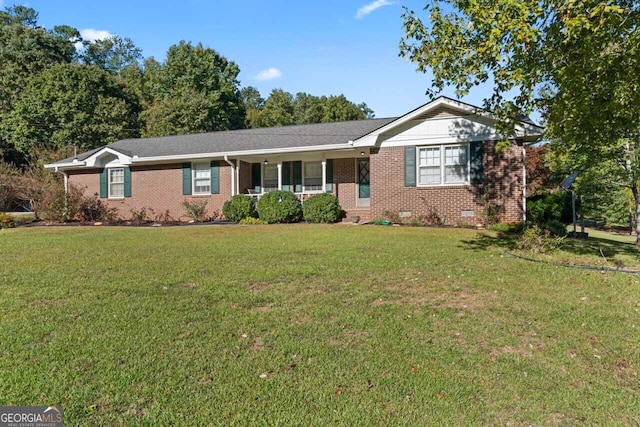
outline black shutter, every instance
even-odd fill
[[[251,180],[252,184],[251,184],[254,191],[258,193],[261,193],[261,163],[252,163],[251,166]]]
[[[483,181],[483,143],[484,142],[480,141],[470,143],[470,182],[473,184],[481,184]]]

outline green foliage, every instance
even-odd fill
[[[265,102],[260,117],[260,125],[266,127],[284,126],[294,124],[293,109],[293,96],[289,93],[281,89],[273,89],[270,95]]]
[[[258,203],[257,208],[259,218],[269,224],[276,223],[292,223],[300,221],[303,213],[301,203],[294,193],[287,191],[272,191],[261,197]]]
[[[232,221],[239,222],[246,218],[253,218],[257,217],[257,213],[254,200],[251,196],[240,194],[238,195],[234,195],[231,200],[225,202],[223,206],[223,214],[226,219]]]
[[[303,216],[305,221],[311,223],[333,223],[339,220],[342,213],[342,209],[336,196],[328,193],[322,193],[313,196],[303,202]]]
[[[58,64],[44,71],[30,81],[13,110],[2,123],[2,128],[12,135],[12,141],[16,149],[26,154],[32,153],[36,147],[55,149],[74,144],[81,149],[91,149],[126,137],[135,136],[136,118],[137,107],[131,101],[113,76],[95,67],[90,67],[73,64]]]
[[[536,225],[543,225],[552,221],[558,221],[567,223],[572,222],[572,216],[571,197],[570,193],[558,191],[558,192],[535,196],[527,200],[527,218]]]
[[[521,250],[528,251],[535,253],[547,253],[561,248],[565,241],[565,237],[561,236],[554,236],[550,230],[542,228],[537,225],[532,225],[524,230],[521,237],[518,242],[518,245]]]
[[[191,202],[184,200],[183,205],[187,217],[191,220],[197,223],[201,223],[207,221],[207,206],[208,202],[205,200],[195,200]]]
[[[13,228],[15,225],[15,221],[13,217],[13,216],[3,212],[0,212],[0,229],[4,229]]]
[[[112,73],[119,73],[129,66],[137,63],[142,57],[142,52],[140,48],[136,47],[133,41],[128,38],[123,38],[117,35],[113,35],[107,38],[93,41],[83,41],[84,48],[80,55],[80,60],[87,65],[93,65]]]
[[[259,218],[251,217],[245,217],[239,221],[239,224],[246,225],[254,225],[267,224],[267,223]]]
[[[145,61],[143,81],[145,96],[151,104],[148,112],[143,115],[146,136],[155,136],[208,131],[216,131],[242,128],[244,124],[244,108],[240,97],[238,75],[240,71],[236,63],[227,59],[211,48],[205,48],[202,44],[194,45],[188,42],[183,41],[169,48],[165,62],[160,63],[151,58]]]

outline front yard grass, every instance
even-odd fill
[[[569,269],[506,257],[494,234],[456,229],[290,225],[286,226],[202,226],[167,228],[39,228],[0,231],[0,341],[0,405],[63,405],[68,425],[402,425],[473,424],[640,424],[640,277]]]

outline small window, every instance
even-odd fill
[[[209,163],[197,163],[193,165],[193,195],[200,195],[211,194],[211,169]]]
[[[303,183],[303,191],[307,192],[318,191],[322,191],[322,162],[304,162]]]
[[[264,167],[264,173],[263,182],[264,192],[268,192],[278,190],[278,170],[276,164],[265,164]]]
[[[441,184],[440,153],[440,147],[430,147],[428,148],[420,148],[419,155],[419,185],[432,185]]]
[[[109,170],[109,175],[108,173],[109,180],[108,184],[109,192],[109,198],[124,198],[124,168],[113,168]]]

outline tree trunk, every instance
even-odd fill
[[[631,189],[634,199],[636,207],[636,245],[640,246],[640,197],[639,197],[637,185],[633,184],[631,187]]]

